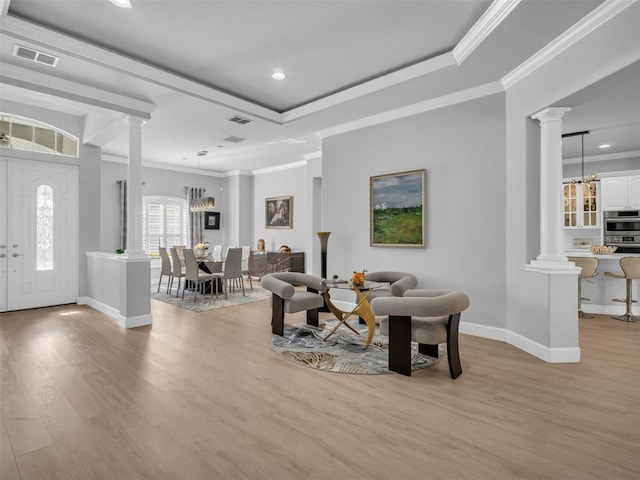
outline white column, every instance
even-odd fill
[[[141,118],[130,115],[128,119],[129,125],[129,150],[127,184],[127,249],[125,253],[130,257],[147,257],[143,249],[142,240],[142,169],[141,144],[142,126],[145,120]]]
[[[561,142],[562,134],[562,117],[571,108],[548,107],[530,117],[539,121],[541,126],[540,191],[540,240],[541,250],[536,260],[530,263],[538,268],[549,269],[565,269],[569,267],[573,267],[573,263],[568,261],[564,253],[563,242],[563,235],[562,210],[563,200],[561,187],[562,183],[562,146]]]

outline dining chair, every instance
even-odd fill
[[[210,274],[202,272],[199,267],[198,262],[192,249],[184,249],[183,253],[185,260],[186,269],[185,276],[185,285],[183,289],[182,298],[183,300],[188,281],[192,283],[194,290],[194,302],[196,301],[198,290],[203,283],[210,282],[215,280],[215,274]],[[211,291],[213,295],[213,287]]]
[[[159,292],[162,279],[163,276],[168,276],[167,285],[167,294],[169,293],[169,289],[170,283],[172,276],[172,269],[170,260],[167,251],[165,247],[159,247],[159,251],[161,259],[161,266],[160,277],[158,285],[158,289],[157,292]]]
[[[222,262],[222,245],[220,244],[218,245],[214,245],[212,252],[212,257],[213,261],[218,262]]]
[[[238,280],[242,288],[243,296],[246,296],[244,287],[242,267],[242,248],[228,248],[227,255],[224,264],[224,268],[223,272],[212,274],[217,278],[221,279],[226,300],[228,297],[228,292],[229,288],[228,284],[233,280]],[[218,295],[217,282],[216,284],[216,299]]]
[[[185,262],[184,258],[183,251],[186,247],[185,245],[175,245],[174,247],[180,260],[182,267],[185,267]]]
[[[251,290],[253,290],[252,283],[249,266],[249,260],[251,253],[251,246],[242,246],[242,255],[241,266],[243,275],[247,275],[250,285]]]
[[[185,276],[185,269],[182,265],[182,263],[175,246],[170,249],[172,261],[172,274],[169,291],[171,290],[173,283],[174,279],[178,277],[178,284],[176,292],[176,297],[179,296],[179,292],[181,279]]]

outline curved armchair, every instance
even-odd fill
[[[417,280],[415,276],[408,273],[389,271],[381,271],[377,272],[365,273],[365,280],[390,284],[388,288],[381,288],[370,291],[368,296],[369,300],[379,297],[386,297],[391,296],[402,297],[407,290],[414,289],[417,285]]]
[[[381,323],[380,333],[389,336],[389,370],[406,375],[411,375],[411,341],[419,342],[419,352],[434,357],[438,357],[438,345],[446,342],[450,377],[455,380],[462,372],[458,346],[458,330],[461,312],[469,307],[469,299],[464,293],[439,290],[407,290],[404,297],[383,297],[372,300],[371,305],[373,312],[377,315],[388,315]]]
[[[318,311],[324,304],[324,298],[320,292],[324,292],[323,278],[303,273],[289,272],[279,272],[266,275],[261,279],[261,286],[272,292],[272,333],[282,336],[284,332],[284,314],[306,310],[306,320],[309,325],[318,326]],[[295,289],[294,285],[301,285],[306,287],[306,291]]]

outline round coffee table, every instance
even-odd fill
[[[368,335],[363,349],[368,348],[375,331],[375,316],[372,311],[367,297],[370,291],[376,288],[380,288],[382,284],[378,282],[366,281],[362,284],[354,285],[352,281],[329,280],[325,281],[326,289],[324,293],[325,303],[329,309],[339,321],[339,322],[324,339],[325,341],[343,325],[349,328],[355,333],[360,334],[346,322],[349,317],[356,315],[364,320],[368,329]],[[354,291],[357,298],[357,302],[355,308],[350,311],[344,311],[333,304],[330,297],[329,290],[334,288],[343,289],[348,289]]]

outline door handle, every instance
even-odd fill
[[[14,253],[11,255],[15,258],[21,256],[25,256],[22,254]]]

